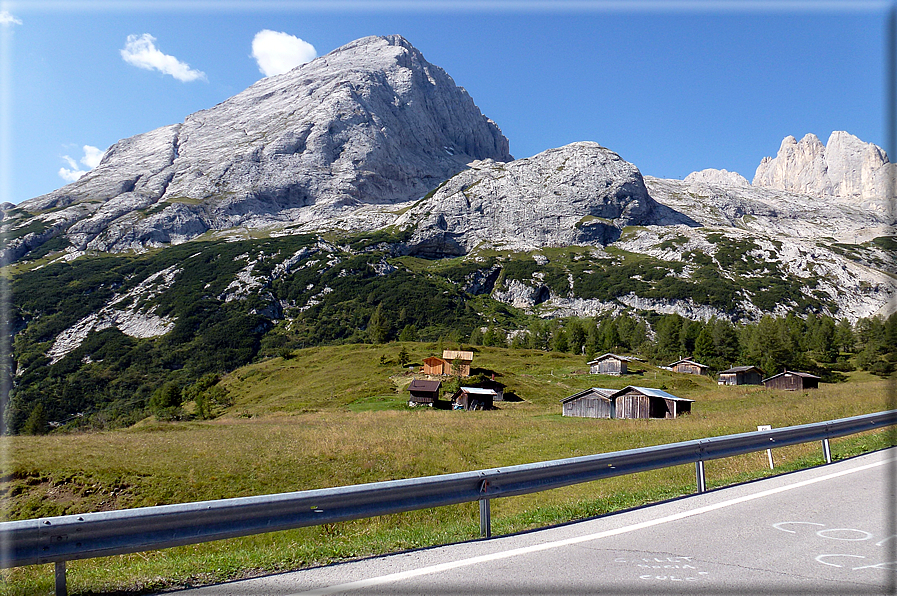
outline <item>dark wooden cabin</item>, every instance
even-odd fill
[[[710,367],[706,365],[698,363],[688,358],[669,364],[669,368],[675,372],[698,375],[705,375]]]
[[[477,410],[492,409],[495,397],[495,391],[491,389],[487,389],[474,387],[460,387],[452,397],[452,409],[463,410]]]
[[[439,393],[441,386],[441,381],[433,381],[414,379],[409,386],[408,389],[410,395],[409,400],[409,404],[422,404],[431,406],[437,404],[439,400]]]
[[[446,375],[450,374],[451,368],[451,364],[443,359],[436,357],[429,357],[424,359],[423,360],[423,364],[422,373],[429,375]]]
[[[629,386],[612,394],[609,398],[614,402],[613,417],[618,418],[630,418],[645,419],[649,418],[672,419],[691,411],[691,405],[695,400],[676,397],[660,389]]]
[[[785,371],[762,381],[765,387],[770,389],[791,390],[801,390],[813,388],[818,388],[818,384],[820,377],[807,373],[790,371]]]
[[[758,385],[762,384],[763,371],[754,366],[737,366],[720,372],[718,379],[718,385],[743,385],[747,384]]]
[[[593,387],[570,396],[562,400],[563,408],[563,416],[579,417],[602,418],[606,419],[613,418],[613,403],[609,397],[618,390],[613,389],[595,388]]]
[[[587,363],[590,367],[590,374],[602,374],[618,376],[628,374],[627,368],[627,364],[631,359],[611,353],[607,353]]]

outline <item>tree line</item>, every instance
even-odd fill
[[[713,318],[708,321],[692,321],[677,314],[638,316],[623,313],[589,318],[535,320],[525,329],[508,332],[493,325],[474,329],[469,339],[473,345],[501,346],[583,354],[590,359],[603,352],[623,352],[635,354],[661,365],[684,358],[690,358],[710,367],[712,373],[738,365],[755,365],[769,375],[788,370],[816,371],[837,379],[832,373],[861,369],[884,377],[894,372],[897,355],[897,313],[885,318],[878,316],[863,318],[853,324],[846,318],[837,320],[830,316],[811,314],[805,318],[791,314],[779,317],[765,314],[758,322],[734,324],[730,320]]]

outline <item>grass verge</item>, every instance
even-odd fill
[[[0,492],[7,520],[290,491],[447,473],[606,452],[755,430],[760,423],[781,427],[888,409],[889,384],[858,372],[848,382],[803,392],[766,391],[755,387],[719,387],[709,380],[648,368],[626,379],[581,374],[581,357],[484,348],[477,353],[474,366],[497,372],[522,401],[498,404],[500,409],[480,413],[403,407],[405,371],[397,366],[376,364],[387,347],[340,347],[303,350],[288,360],[275,358],[240,369],[224,381],[236,401],[232,409],[218,420],[180,423],[150,422],[117,432],[1,438],[0,445],[10,455],[3,464]],[[199,585],[354,558],[477,538],[478,506],[474,503],[138,554],[69,563],[70,594],[138,594],[181,586]],[[492,501],[493,531],[498,535],[594,516],[695,492],[694,466],[681,466]],[[589,386],[621,386],[627,384],[660,386],[696,400],[692,414],[676,420],[596,420],[561,417],[559,399]],[[770,472],[764,452],[706,462],[708,486],[713,488],[823,463],[820,445],[815,443],[773,450],[777,470]],[[1,595],[52,594],[53,566],[43,565],[4,571]],[[893,429],[833,440],[833,456],[842,458],[896,444]],[[432,349],[424,344],[411,345],[419,358]]]

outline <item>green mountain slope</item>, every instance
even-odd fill
[[[291,349],[327,344],[383,343],[396,339],[454,343],[471,341],[582,353],[615,348],[641,351],[658,360],[700,353],[696,340],[706,325],[631,307],[621,297],[632,296],[670,303],[680,300],[728,314],[736,321],[744,315],[743,302],[764,313],[783,305],[796,312],[837,312],[836,304],[808,290],[813,282],[778,270],[775,262],[752,258],[756,246],[717,238],[712,253],[687,255],[690,265],[613,248],[576,247],[545,249],[536,253],[480,252],[453,259],[427,260],[402,255],[402,234],[381,232],[353,237],[301,235],[231,241],[195,241],[139,255],[99,255],[40,262],[11,271],[14,378],[5,420],[10,431],[20,433],[39,403],[49,423],[101,426],[127,425],[145,416],[154,393],[169,382],[184,390],[206,375],[224,374],[257,359],[288,354]],[[599,301],[627,321],[610,331],[593,319],[567,321],[557,311],[556,300]],[[513,287],[536,291],[532,305],[514,307]],[[713,363],[718,368],[747,353],[745,339],[744,347]],[[799,363],[799,353],[812,348],[807,344],[778,356]],[[673,320],[676,342],[664,344],[666,319]]]

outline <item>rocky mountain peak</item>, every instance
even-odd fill
[[[893,197],[891,182],[897,166],[890,164],[886,154],[879,146],[864,142],[855,136],[843,131],[834,131],[825,145],[812,133],[805,135],[799,142],[792,136],[785,137],[775,158],[765,157],[758,166],[752,185],[819,197],[828,197],[880,211],[888,211]]]
[[[54,192],[22,203],[21,211],[39,215],[46,229],[17,239],[6,249],[13,260],[61,232],[77,250],[121,251],[182,242],[211,230],[308,222],[372,204],[391,204],[421,197],[475,160],[512,161],[507,140],[493,121],[483,115],[465,90],[457,85],[444,70],[427,62],[421,53],[400,35],[361,38],[288,72],[263,79],[237,95],[213,107],[187,116],[182,122],[116,142],[106,153],[100,165],[81,179]]]

